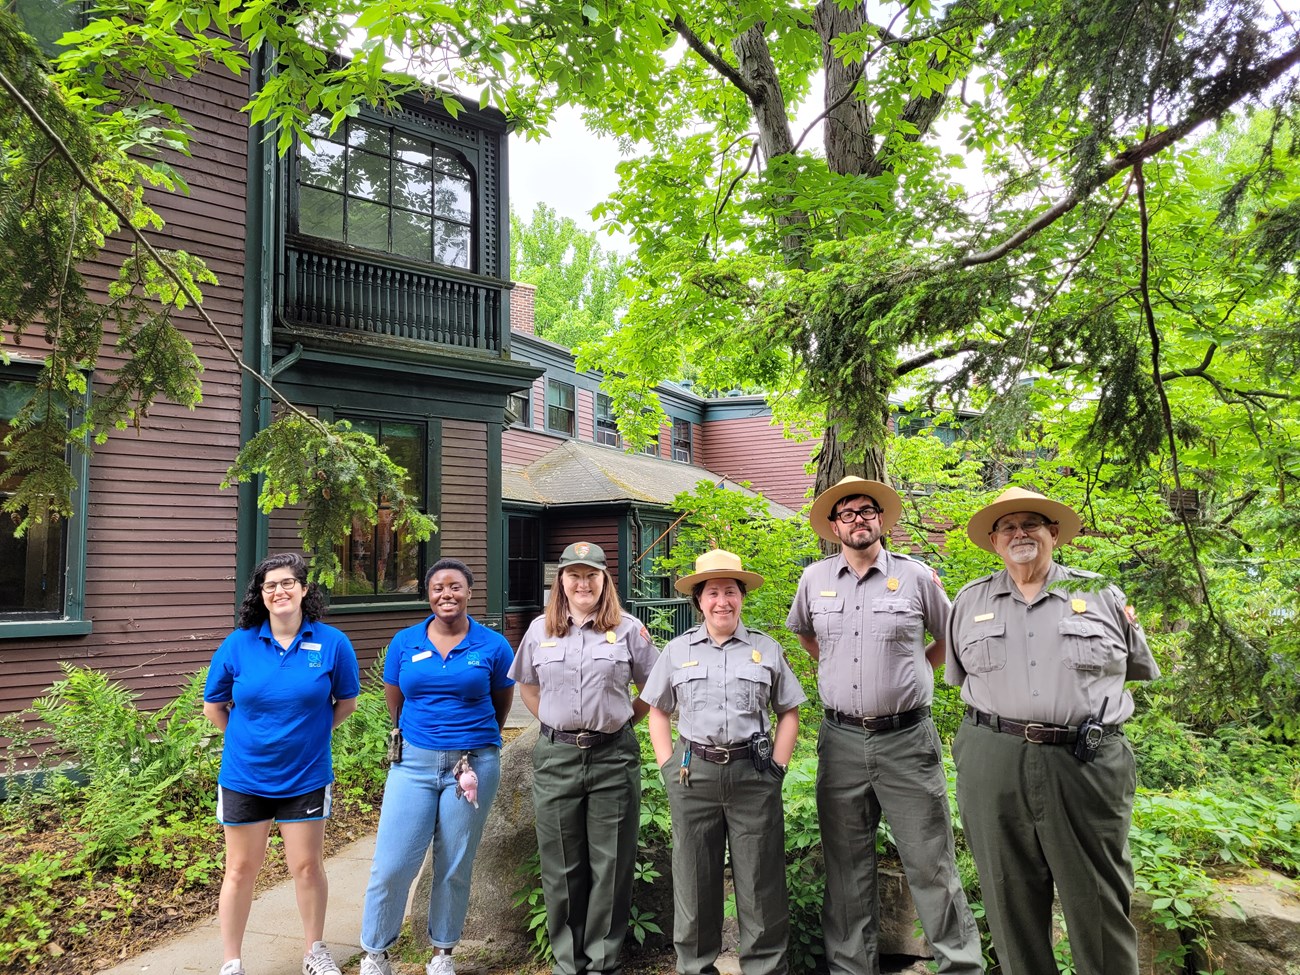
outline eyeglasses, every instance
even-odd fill
[[[1039,521],[1035,520],[1019,524],[1014,523],[1006,524],[1000,524],[989,532],[992,534],[997,534],[1005,538],[1010,538],[1022,531],[1027,534],[1035,533],[1051,525],[1057,524],[1055,522]]]
[[[295,588],[299,585],[299,581],[294,577],[290,577],[286,579],[275,581],[267,581],[262,584],[261,589],[266,594],[270,594],[275,592],[277,588],[281,588],[287,593],[293,592]]]
[[[868,505],[857,509],[843,509],[831,517],[846,525],[851,524],[856,520],[869,521],[874,519],[882,513],[882,508]]]

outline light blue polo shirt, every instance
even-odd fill
[[[288,649],[282,652],[272,637],[269,622],[230,633],[213,656],[204,692],[205,703],[233,702],[224,738],[219,784],[227,789],[255,795],[277,798],[306,794],[333,782],[331,743],[334,701],[356,698],[360,691],[358,662],[348,636],[328,624],[305,620]]]
[[[491,692],[514,685],[508,674],[514,654],[503,636],[469,618],[469,632],[444,660],[427,636],[427,628],[432,616],[397,633],[390,642],[384,666],[384,683],[397,686],[405,697],[399,722],[405,741],[419,748],[435,750],[462,750],[501,744]]]

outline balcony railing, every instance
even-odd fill
[[[654,599],[625,601],[625,608],[639,619],[651,630],[652,638],[660,644],[683,633],[697,624],[691,599],[685,598],[672,599]]]
[[[381,335],[442,345],[497,352],[501,350],[502,285],[452,271],[445,273],[410,269],[344,255],[316,252],[289,244],[286,248],[284,316],[289,322],[350,332]]]

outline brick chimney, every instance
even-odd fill
[[[510,331],[531,335],[535,334],[534,312],[536,287],[531,284],[516,282],[510,296]]]

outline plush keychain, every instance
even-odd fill
[[[477,809],[479,805],[477,799],[477,794],[479,783],[477,775],[470,764],[469,754],[465,753],[460,758],[453,771],[457,783],[456,794],[458,798],[463,797]]]

